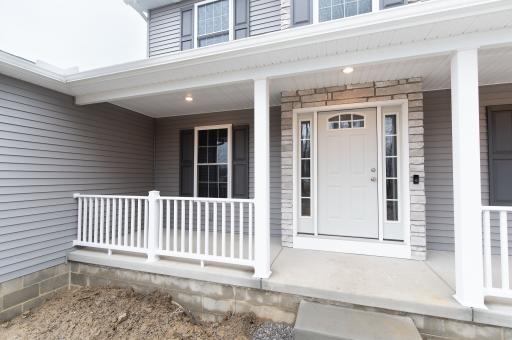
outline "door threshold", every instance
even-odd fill
[[[351,239],[328,236],[319,236],[295,235],[293,238],[293,248],[336,252],[356,254],[399,258],[410,259],[411,257],[411,246],[399,241],[381,241],[374,239],[369,239],[351,238]]]

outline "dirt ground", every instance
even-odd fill
[[[41,306],[0,325],[0,340],[31,339],[166,339],[251,339],[250,333],[263,321],[257,319],[254,315],[227,315],[222,322],[201,322],[173,301],[171,296],[158,293],[154,293],[147,295],[140,294],[128,289],[102,288],[83,288],[75,290],[62,292],[46,302]]]

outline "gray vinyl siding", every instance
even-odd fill
[[[452,145],[451,136],[451,99],[449,90],[424,92],[425,185],[426,197],[427,250],[443,250],[454,251],[453,205]],[[512,104],[512,84],[480,87],[480,133],[481,155],[481,173],[482,205],[489,205],[488,144],[486,113],[486,107],[490,105]],[[492,225],[493,252],[497,252],[499,235],[496,218],[493,218]],[[509,247],[512,251],[512,228],[509,228]],[[509,216],[509,225],[512,225],[512,220]]]
[[[235,125],[246,125],[250,126],[249,147],[249,196],[254,198],[254,143],[253,110],[234,111],[162,118],[156,120],[156,152],[155,185],[162,195],[173,196],[179,196],[179,131],[185,129],[192,129],[198,126],[229,124]],[[280,119],[280,108],[272,108],[270,118],[270,213],[272,234],[280,236],[281,205],[280,201],[281,173],[281,151],[280,142],[281,138]]]
[[[71,194],[78,192],[123,194],[134,193],[144,193],[153,188],[153,119],[109,104],[76,107],[73,97],[61,94],[33,85],[0,75],[0,282],[64,262],[67,251],[71,248],[76,235],[77,205]]]
[[[250,20],[250,35],[253,36],[277,31],[281,29],[281,0],[250,0],[249,14]]]
[[[181,19],[180,12],[181,8],[187,7],[199,1],[185,1],[178,4],[170,5],[151,10],[150,9],[148,23],[148,53],[149,57],[153,57],[163,55],[174,52],[180,51]],[[249,28],[250,36],[258,35],[280,30],[281,20],[281,4],[280,0],[249,0]]]

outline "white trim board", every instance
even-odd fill
[[[292,151],[293,173],[292,197],[293,205],[293,247],[311,249],[358,253],[372,252],[366,255],[386,256],[407,258],[411,258],[410,233],[410,205],[409,160],[408,99],[381,101],[317,107],[294,109],[292,116]],[[298,114],[308,114],[312,116],[313,124],[312,128],[314,143],[312,147],[313,157],[312,181],[313,189],[312,213],[317,213],[317,180],[316,176],[317,138],[317,112],[322,111],[362,109],[364,108],[375,108],[377,113],[378,161],[378,170],[379,188],[378,192],[379,208],[379,234],[377,240],[370,240],[355,238],[348,241],[342,237],[331,237],[319,236],[317,222],[319,216],[314,215],[314,236],[308,236],[298,233],[299,207],[298,192],[298,147],[297,143],[298,133],[298,122],[307,118],[298,118]],[[383,116],[383,108],[400,107],[397,118],[399,159],[399,191],[399,219],[403,228],[403,241],[384,241],[384,223],[390,223],[385,221],[383,212],[385,201],[382,186],[384,182],[383,147],[382,143],[384,138],[382,122]],[[357,247],[366,248],[369,242],[373,245],[366,250],[362,249],[358,250]],[[399,250],[388,251],[395,248],[397,245]]]

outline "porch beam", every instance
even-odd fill
[[[270,155],[269,118],[269,83],[267,78],[254,80],[254,154],[255,218],[255,272],[254,276],[258,278],[269,278],[271,273],[270,268],[270,203],[269,178],[270,174],[269,159]]]
[[[466,307],[485,308],[483,290],[483,275],[481,195],[479,112],[478,69],[478,48],[457,51],[453,54],[451,62],[452,133],[453,153],[454,224],[455,234],[455,264],[456,288],[455,299]]]

